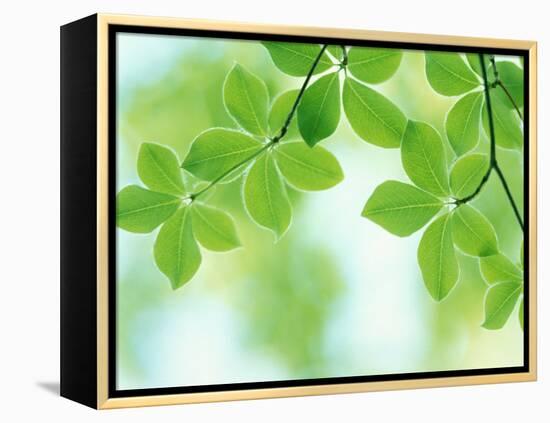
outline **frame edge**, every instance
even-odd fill
[[[97,61],[95,27],[97,15],[92,15],[61,27],[61,114],[61,176],[60,180],[61,190],[60,218],[61,236],[60,267],[61,271],[60,332],[60,395],[93,408],[97,406],[95,399],[97,358],[94,347],[96,342],[97,299],[95,295],[96,280],[95,263],[96,258],[95,243],[95,219],[97,210],[95,186],[96,98],[97,84],[95,66]]]
[[[131,15],[97,14],[97,21],[97,87],[97,207],[97,361],[97,408],[102,409],[199,403],[226,401],[356,393],[391,390],[435,388],[471,385],[537,381],[536,271],[537,196],[537,107],[537,42],[533,41],[395,32],[279,25],[241,23],[198,19],[166,18]],[[519,373],[391,381],[241,390],[183,394],[176,394],[109,398],[108,351],[108,171],[108,25],[134,25],[150,27],[217,30],[246,33],[261,33],[278,35],[321,36],[362,40],[431,44],[445,46],[458,45],[462,47],[501,48],[524,50],[529,56],[529,84],[530,103],[529,140],[530,154],[529,185],[530,210],[529,257],[530,286],[529,297],[529,371]]]

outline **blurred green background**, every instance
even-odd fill
[[[488,331],[481,327],[486,286],[479,273],[477,260],[459,254],[461,273],[459,283],[447,299],[438,305],[432,300],[424,286],[415,256],[422,230],[408,238],[397,238],[359,215],[366,201],[377,185],[388,179],[406,180],[398,150],[385,150],[366,143],[353,134],[343,115],[338,131],[322,144],[336,155],[345,173],[345,181],[331,190],[306,194],[289,189],[293,210],[293,221],[287,234],[275,245],[272,234],[249,221],[240,198],[242,179],[217,187],[209,202],[229,212],[234,217],[244,247],[227,253],[213,253],[203,250],[203,263],[192,281],[176,292],[154,264],[152,251],[155,234],[137,235],[117,229],[117,389],[129,389],[327,377],[512,366],[523,365],[523,333],[514,313],[502,331]],[[137,151],[142,142],[155,142],[171,146],[183,160],[195,135],[215,126],[236,127],[223,108],[221,84],[235,61],[240,63],[265,80],[272,98],[285,90],[299,88],[303,79],[286,76],[274,66],[266,50],[257,42],[130,34],[117,35],[117,189],[139,181],[136,170]],[[423,52],[407,51],[395,77],[376,87],[396,103],[409,118],[429,122],[443,134],[444,116],[456,99],[439,96],[426,83]],[[501,250],[517,263],[521,233],[494,173],[475,205],[491,220],[498,234]],[[498,157],[517,200],[523,204],[521,154],[499,150]],[[478,149],[487,152],[488,142],[484,138]],[[453,155],[449,148],[447,156],[450,165]]]

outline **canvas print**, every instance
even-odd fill
[[[314,385],[317,381],[451,372],[523,368],[525,361],[523,244],[525,195],[524,58],[501,53],[411,48],[380,43],[326,44],[312,40],[247,40],[225,37],[116,32],[116,245],[115,376],[117,390],[218,386],[246,383],[300,381]]]

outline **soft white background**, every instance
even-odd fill
[[[548,242],[549,233],[547,192],[550,181],[550,168],[544,166],[550,158],[548,114],[550,107],[548,44],[550,37],[546,4],[540,0],[504,1],[455,0],[450,2],[435,0],[305,2],[293,0],[259,1],[244,0],[152,1],[20,1],[2,3],[0,82],[0,172],[2,229],[0,233],[1,264],[0,269],[0,420],[13,422],[45,419],[49,421],[156,421],[161,422],[240,421],[389,421],[460,422],[464,421],[535,422],[548,421],[550,384],[549,343],[550,302],[546,286],[550,269]],[[107,12],[202,18],[276,24],[288,24],[526,39],[539,41],[539,250],[539,382],[531,383],[314,397],[96,412],[57,397],[59,338],[59,25],[96,12]]]

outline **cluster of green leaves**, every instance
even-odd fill
[[[217,184],[230,182],[245,175],[242,193],[244,207],[254,222],[274,233],[276,241],[281,238],[290,226],[292,209],[287,193],[287,184],[297,190],[316,191],[331,188],[343,180],[343,172],[335,156],[323,147],[310,147],[300,139],[295,122],[287,122],[297,98],[298,90],[284,93],[271,102],[265,82],[239,64],[235,64],[228,73],[223,86],[223,99],[226,110],[239,128],[210,128],[199,134],[193,141],[188,153],[180,165],[175,153],[160,144],[143,143],[138,156],[137,168],[140,178],[147,188],[131,185],[121,190],[117,197],[117,224],[120,228],[137,233],[148,233],[161,226],[154,246],[154,255],[157,266],[170,279],[173,289],[181,287],[193,277],[202,262],[198,242],[205,248],[214,251],[228,251],[241,246],[232,217],[226,213],[203,202],[205,193]],[[192,184],[190,190],[185,186],[182,169],[203,184]]]
[[[479,144],[481,127],[489,134],[489,117],[484,95],[479,55],[461,55],[457,53],[426,52],[426,75],[429,83],[436,92],[445,96],[460,96],[447,114],[445,124],[446,137],[456,157],[449,169],[444,140],[435,128],[426,123],[409,120],[406,124],[400,143],[402,165],[412,184],[396,181],[386,181],[377,187],[366,203],[362,215],[397,236],[406,237],[427,225],[418,247],[418,262],[426,288],[434,300],[441,301],[446,298],[458,282],[460,272],[456,252],[479,258],[482,276],[489,285],[485,301],[485,329],[499,329],[505,324],[522,294],[523,288],[523,271],[500,252],[497,235],[491,223],[479,210],[469,203],[478,193],[489,175],[494,159],[490,155],[470,152]],[[492,83],[491,98],[496,146],[509,149],[521,149],[523,141],[522,123],[514,111],[514,105],[497,84]],[[512,62],[496,62],[497,74],[505,86],[510,86],[513,100],[519,107],[523,107],[523,71]],[[520,321],[523,322],[523,308],[520,306]],[[487,61],[487,69],[493,65]]]
[[[443,96],[460,96],[456,102],[449,111],[445,123],[445,131],[450,144],[456,155],[461,156],[474,149],[478,144],[480,137],[480,121],[485,132],[489,135],[488,112],[482,89],[483,83],[479,58],[477,54],[466,54],[466,62],[459,53],[426,52],[426,73],[428,81],[434,90]],[[523,133],[521,119],[515,114],[514,105],[499,86],[494,86],[495,81],[491,81],[491,101],[496,143],[500,148],[521,150],[523,146]],[[491,62],[486,63],[487,72],[499,75],[499,79],[510,91],[513,100],[518,107],[523,107],[523,70],[510,61],[504,61],[496,62],[496,73]]]
[[[490,155],[472,151],[480,144],[482,130],[490,136],[490,119],[494,124],[494,141],[499,148],[521,150],[523,143],[522,113],[515,114],[523,105],[523,70],[511,62],[487,60],[486,65],[496,77],[491,83],[492,116],[488,114],[480,61],[477,55],[426,51],[426,76],[431,87],[441,95],[459,97],[447,114],[444,127],[447,141],[456,157],[450,167],[446,158],[447,144],[438,131],[427,123],[409,120],[397,106],[373,86],[392,78],[401,63],[402,52],[396,49],[368,48],[291,43],[265,42],[265,46],[277,68],[288,75],[302,78],[302,87],[281,93],[272,101],[264,81],[238,63],[227,74],[223,87],[223,106],[238,128],[209,128],[196,137],[181,165],[173,151],[160,145],[147,143],[141,146],[137,166],[139,176],[146,188],[132,185],[120,190],[117,199],[117,225],[130,232],[148,233],[161,226],[153,249],[157,266],[169,278],[174,290],[193,278],[201,263],[199,244],[212,251],[228,251],[241,246],[234,222],[226,212],[205,204],[206,193],[216,185],[243,178],[242,205],[256,224],[273,232],[276,241],[284,235],[291,223],[292,209],[287,193],[287,185],[297,190],[314,191],[329,189],[343,180],[343,172],[335,156],[318,144],[333,134],[339,125],[342,107],[351,127],[362,140],[383,148],[400,148],[402,165],[411,183],[389,180],[376,187],[361,214],[396,236],[407,237],[427,225],[418,248],[418,261],[427,291],[437,301],[443,301],[457,284],[460,272],[456,251],[479,258],[481,274],[489,286],[485,301],[485,328],[498,329],[505,324],[523,292],[523,262],[516,266],[500,250],[497,236],[491,222],[469,202],[479,193],[494,165],[493,148]],[[183,177],[182,170],[201,183],[188,184]],[[521,304],[519,317],[522,323],[523,308]]]
[[[396,49],[330,46],[322,55],[314,71],[319,78],[307,88],[297,110],[297,128],[302,138],[308,145],[313,146],[333,134],[337,129],[341,116],[341,104],[352,128],[360,138],[375,145],[387,148],[398,148],[407,120],[397,105],[371,86],[383,82],[392,77],[399,67],[402,57],[402,51]],[[292,76],[306,76],[314,59],[320,54],[322,48],[318,45],[293,43],[265,42],[265,46],[269,52],[274,63],[281,71]],[[344,77],[340,78],[340,71],[344,71]]]
[[[136,185],[128,185],[117,194],[116,209],[117,225],[124,230],[135,233],[149,233],[160,226],[154,247],[154,256],[157,266],[169,279],[174,289],[180,287],[194,275],[201,263],[201,255],[198,243],[207,249],[214,251],[226,251],[239,247],[240,243],[233,220],[230,215],[221,210],[197,201],[190,202],[188,190],[184,181],[177,156],[170,148],[153,143],[143,143],[140,148],[137,164],[138,174],[146,188]]]
[[[259,225],[272,231],[277,239],[283,236],[291,223],[292,209],[286,191],[287,184],[296,189],[310,191],[324,190],[333,187],[343,179],[343,172],[336,158],[327,150],[321,147],[311,148],[302,142],[293,127],[289,125],[283,140],[276,137],[281,131],[298,96],[294,91],[283,93],[271,103],[265,82],[237,63],[228,74],[223,87],[223,99],[228,112],[240,129],[214,128],[201,133],[194,141],[181,167],[196,177],[213,184],[246,174],[243,186],[243,203],[252,220]]]
[[[524,314],[522,293],[523,295],[523,269],[524,265],[523,256],[523,244],[520,255],[520,260],[518,264],[513,263],[504,255],[500,253],[495,255],[484,257],[479,260],[480,268],[482,276],[489,286],[485,300],[485,319],[483,326],[488,329],[498,329],[504,326],[504,325],[513,311],[517,302],[521,300],[518,312],[518,318],[522,329]]]

